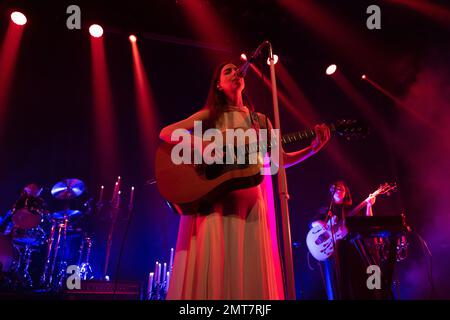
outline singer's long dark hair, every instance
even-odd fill
[[[215,127],[217,121],[228,105],[229,104],[225,93],[217,88],[220,78],[221,72],[224,66],[231,63],[236,64],[230,61],[226,61],[221,63],[215,68],[210,85],[208,94],[206,102],[204,108],[209,110],[209,119],[207,125],[209,128]],[[243,104],[249,108],[249,110],[254,111],[254,108],[246,93],[246,89],[242,92]]]

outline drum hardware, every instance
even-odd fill
[[[396,261],[399,262],[406,259],[408,255],[408,250],[409,244],[405,235],[402,235],[401,237],[397,239],[396,254]]]
[[[45,241],[45,232],[41,226],[46,212],[44,203],[44,199],[40,197],[42,189],[35,184],[29,184],[23,190],[19,198],[15,203],[11,211],[11,226],[12,246],[18,255],[14,260],[12,270],[13,275],[11,280],[17,288],[28,289],[33,287],[34,283],[30,273],[30,266],[32,262],[32,255]]]
[[[71,244],[70,239],[78,238],[77,234],[83,231],[79,228],[73,228],[70,224],[69,218],[67,216],[63,219],[54,219],[49,235],[47,245],[47,254],[45,262],[44,270],[41,276],[41,286],[49,290],[58,291],[63,289],[64,281],[66,276],[67,266],[72,263],[78,265],[80,272],[80,278],[83,280],[89,280],[93,278],[93,272],[90,263],[90,257],[92,245],[91,237],[83,236],[78,251],[73,251],[68,247]],[[73,260],[74,257],[73,252],[78,252],[78,258]]]
[[[80,246],[79,253],[79,257],[78,264],[80,271],[80,278],[83,280],[89,280],[93,278],[93,272],[89,262],[90,258],[91,251],[92,245],[92,239],[89,237],[85,236],[82,241]],[[85,247],[86,247],[86,253],[85,257],[83,256]]]
[[[66,275],[67,263],[66,249],[67,247],[67,232],[75,230],[69,223],[71,219],[78,217],[84,214],[81,210],[72,210],[67,205],[64,210],[53,212],[48,215],[52,222],[52,226],[47,241],[47,252],[45,262],[44,270],[41,276],[41,285],[51,290],[58,290],[62,289],[63,281]],[[55,184],[51,190],[51,194],[55,199],[68,201],[76,198],[83,194],[85,190],[84,183],[78,179],[66,179]]]
[[[46,258],[44,264],[44,269],[40,279],[41,285],[45,286],[47,285],[48,271],[49,265],[50,267],[51,258],[53,243],[55,232],[56,227],[56,223],[55,221],[52,225],[47,242]]]
[[[35,250],[31,246],[27,244],[24,248],[22,248],[15,246],[16,250],[20,251],[19,255],[19,259],[15,268],[15,272],[19,279],[20,285],[21,287],[26,289],[28,288],[32,288],[34,284],[31,276],[29,270],[30,265],[32,261],[31,259],[31,255]]]
[[[93,278],[93,274],[90,259],[92,244],[92,238],[86,236],[78,237],[83,234],[83,228],[72,221],[91,212],[92,206],[92,199],[84,202],[76,211],[72,200],[82,195],[85,191],[84,183],[78,179],[66,179],[55,184],[51,189],[51,197],[63,203],[63,210],[58,209],[52,212],[46,210],[44,199],[39,197],[43,189],[34,184],[26,186],[4,220],[9,236],[0,234],[0,271],[2,286],[7,283],[12,290],[55,291],[62,289],[68,264],[79,264],[82,279],[88,280]],[[78,241],[77,239],[82,239],[81,243],[76,248],[68,246]]]
[[[56,236],[56,242],[54,246],[52,246],[54,239],[52,236],[49,240],[48,252],[47,255],[52,259],[47,259],[46,263],[42,277],[43,281],[42,285],[49,287],[56,290],[60,289],[62,284],[62,277],[64,277],[66,272],[67,263],[65,261],[65,250],[67,242],[67,235],[68,217],[66,216],[62,221],[58,220],[54,220],[52,228],[53,235],[57,227],[58,230]],[[55,278],[55,269],[58,263],[58,268],[57,273]],[[49,267],[50,265],[50,271],[47,273]],[[60,253],[60,256],[57,254]]]
[[[56,212],[50,214],[53,219],[58,220],[63,220],[67,217],[69,219],[73,218],[82,214],[82,212],[78,210],[71,210],[68,209],[64,210]]]
[[[74,208],[73,200],[82,195],[85,191],[84,183],[78,179],[66,179],[55,184],[51,189],[52,198],[62,202],[64,208],[51,211],[46,210],[44,199],[39,197],[43,189],[35,185],[29,185],[24,189],[8,215],[9,224],[4,223],[10,236],[0,234],[0,272],[2,284],[9,283],[12,290],[57,291],[63,289],[68,264],[77,264],[80,269],[80,275],[83,280],[89,280],[93,278],[93,271],[90,259],[93,240],[83,232],[83,228],[77,225],[78,218],[85,216],[91,212],[93,199],[85,200],[79,208]],[[78,244],[78,239],[82,240]]]
[[[14,265],[13,271],[16,277],[16,286],[26,290],[34,287],[34,282],[30,272],[30,266],[33,261],[32,254],[40,250],[40,247],[45,241],[46,234],[42,227],[38,226],[39,227],[28,229],[22,229],[14,228],[12,234],[12,240],[13,246],[18,255]]]
[[[409,242],[407,238],[407,233],[411,233],[412,229],[408,224],[406,220],[406,214],[401,212],[402,224],[406,230],[406,233],[401,235],[402,236],[397,239],[396,252],[396,261],[398,262],[406,259],[408,255]]]

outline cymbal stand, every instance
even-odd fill
[[[83,280],[89,280],[93,278],[93,272],[89,262],[90,258],[90,254],[92,246],[92,239],[89,237],[85,237],[82,241],[80,248],[80,253],[78,265],[80,269],[80,278]],[[87,248],[86,255],[86,257],[83,261],[83,256],[85,244],[86,244]]]
[[[33,250],[29,244],[27,244],[22,249],[21,246],[15,245],[16,250],[18,250],[20,254],[19,255],[19,259],[18,264],[16,270],[16,274],[18,277],[19,282],[19,286],[26,288],[33,288],[33,282],[30,274],[29,273],[29,268],[31,261],[31,255]]]
[[[64,216],[64,222],[59,225],[62,227],[63,236],[62,247],[62,251],[60,256],[59,265],[58,264],[59,270],[57,275],[57,279],[56,288],[58,289],[62,288],[63,284],[63,280],[65,279],[67,270],[67,257],[66,253],[67,247],[67,233],[68,221],[68,216]]]
[[[41,285],[43,286],[47,286],[47,276],[49,267],[51,262],[51,258],[52,248],[54,238],[55,230],[57,222],[53,221],[49,237],[47,241],[47,253],[45,263],[44,270],[41,276]]]
[[[65,257],[65,251],[67,234],[68,218],[66,215],[63,220],[54,222],[58,225],[57,239],[54,247],[50,270],[48,278],[48,284],[50,287],[54,286],[53,290],[54,289],[59,289],[62,284],[62,279],[64,278],[66,271],[65,267],[67,263],[66,264]],[[60,250],[61,246],[61,237],[62,239],[62,254],[60,258],[59,268],[58,272],[56,285],[53,284],[53,279],[56,265],[58,258],[58,254]]]

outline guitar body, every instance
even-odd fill
[[[176,146],[166,143],[161,143],[157,150],[156,154],[155,171],[158,189],[162,196],[173,205],[179,213],[189,214],[204,210],[221,195],[229,191],[256,186],[261,183],[263,177],[260,173],[261,165],[257,164],[253,165],[238,164],[234,165],[221,165],[217,164],[209,165],[179,164],[174,164],[171,158],[172,147]]]
[[[320,261],[324,261],[330,257],[333,254],[334,250],[332,235],[330,224],[327,225],[324,221],[316,221],[312,223],[312,227],[307,235],[306,242],[308,248],[311,254],[316,260]],[[334,236],[336,241],[341,239],[346,236],[346,231],[345,227],[335,225],[335,219],[333,219],[333,226]]]

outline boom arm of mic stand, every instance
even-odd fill
[[[267,46],[270,46],[270,42],[266,40],[257,47],[257,48],[246,62],[240,67],[238,71],[238,75],[241,77],[245,77],[248,69],[250,65],[260,54],[263,48]]]

